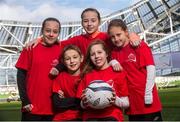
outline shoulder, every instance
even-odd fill
[[[77,40],[81,38],[84,38],[85,35],[84,34],[80,34],[80,35],[75,36],[69,39]]]
[[[91,71],[85,74],[86,75],[82,78],[85,80],[86,79],[87,80],[91,79],[96,76],[97,72],[94,70]]]
[[[62,44],[66,43],[65,44],[68,42],[72,42],[77,41],[81,38],[83,37],[82,33],[81,35],[74,36],[69,38],[65,40],[62,40],[61,43]]]
[[[106,38],[105,39],[109,38],[108,34],[105,32],[101,32],[100,31],[99,36]]]
[[[62,76],[66,77],[70,77],[71,76],[68,72],[64,71],[59,74],[62,78]]]
[[[64,71],[64,72],[59,73],[59,75],[54,79],[56,80],[61,81],[64,82],[62,81],[66,81],[70,79],[71,79],[72,76],[68,73]]]
[[[107,36],[109,35],[105,32],[100,32],[99,34]]]
[[[127,76],[127,72],[124,70],[120,71],[113,71],[117,76],[123,78]]]
[[[148,44],[145,42],[144,43],[144,39],[140,44],[140,48],[149,48]]]

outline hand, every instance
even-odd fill
[[[64,92],[61,90],[59,90],[58,93],[59,94],[59,98],[66,98],[64,96]]]
[[[122,71],[123,69],[123,68],[119,62],[116,60],[114,59],[109,62],[109,63],[113,68],[114,71]]]
[[[114,90],[112,93],[112,95],[113,95],[111,99],[109,99],[110,104],[115,105],[116,94]]]
[[[123,67],[119,64],[121,63],[117,63],[117,64],[112,65],[114,71],[122,71],[123,69]]]
[[[25,43],[25,47],[28,51],[30,48],[30,50],[35,47],[36,47],[39,42],[40,44],[40,41],[39,41],[42,36],[39,37],[27,43]]]
[[[130,33],[129,35],[130,43],[132,46],[137,47],[140,45],[141,41],[140,36],[135,33]]]
[[[52,69],[51,67],[50,74],[51,75],[56,76],[60,73],[59,72],[54,66]]]
[[[152,92],[150,93],[146,93],[144,97],[145,103],[147,105],[149,105],[153,103],[153,97]]]
[[[28,112],[31,112],[33,108],[33,105],[32,104],[28,104],[28,105],[23,106],[23,109]]]
[[[81,106],[82,108],[86,108],[89,107],[89,103],[85,94],[86,90],[83,90],[83,92],[81,96]]]

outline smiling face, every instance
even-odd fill
[[[116,26],[112,26],[109,28],[109,32],[108,32],[110,37],[113,44],[118,47],[122,47],[126,46],[129,42],[128,33],[128,31],[125,31],[121,29],[123,28]]]
[[[92,34],[98,31],[99,25],[100,25],[100,21],[98,17],[98,14],[94,11],[87,11],[83,13],[82,16],[82,25],[87,34]]]
[[[58,37],[60,32],[59,28],[60,30],[60,26],[58,22],[51,20],[50,21],[46,21],[43,28],[42,32],[43,36],[43,44],[46,45],[53,45],[58,39]]]
[[[93,45],[90,50],[90,58],[92,62],[95,66],[96,68],[102,70],[108,67],[109,66],[108,61],[107,59],[108,55],[103,48],[101,44],[95,44],[97,45]]]
[[[64,61],[63,59],[64,64],[67,68],[68,72],[73,75],[79,75],[80,73],[80,66],[83,60],[82,56],[75,50],[73,49],[69,49],[65,51],[64,54],[64,59],[63,57]]]

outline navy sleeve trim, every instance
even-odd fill
[[[60,63],[56,65],[55,68],[60,72],[67,70],[66,69],[63,63]]]
[[[59,98],[58,93],[53,93],[52,97],[53,101],[53,106],[55,111],[60,111],[70,109],[75,110],[80,109],[80,101],[82,101],[78,98],[72,98],[74,97],[70,98]]]
[[[31,104],[31,103],[28,97],[26,89],[26,79],[27,71],[22,69],[18,68],[17,73],[17,83],[19,92],[20,98],[22,102],[22,106],[29,105],[27,104]]]

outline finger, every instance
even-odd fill
[[[30,107],[28,109],[30,113],[32,111],[32,107]]]
[[[116,71],[120,71],[119,65],[116,69]]]
[[[130,45],[134,45],[133,44],[130,40]]]
[[[30,46],[28,46],[30,51],[31,49],[32,51],[32,47]]]
[[[55,68],[50,69],[52,70],[52,75],[58,75],[59,73],[59,71]]]
[[[82,91],[82,94],[85,94],[87,90],[86,89]]]
[[[29,112],[31,111],[30,107],[25,107],[25,109],[28,113]]]
[[[136,41],[132,42],[132,46],[136,46],[136,42],[134,42]]]
[[[134,41],[134,45],[137,46],[138,46],[138,41]]]
[[[59,98],[64,98],[64,96],[63,95],[59,95]]]
[[[137,45],[140,45],[141,41],[137,41]]]
[[[84,95],[83,94],[82,101],[87,101],[87,97]]]
[[[51,76],[53,73],[52,68],[50,71]]]
[[[120,64],[120,69],[122,72],[123,68]]]
[[[35,44],[37,43],[33,44],[32,48],[35,48],[37,44]]]
[[[112,91],[113,98],[116,94],[113,88],[112,87],[113,93]]]
[[[111,99],[109,98],[107,98],[110,103],[111,103]]]
[[[116,71],[119,71],[119,68],[116,68]]]

